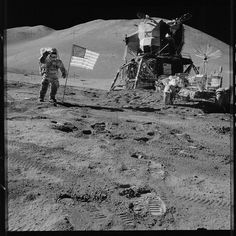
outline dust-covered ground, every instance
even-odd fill
[[[148,230],[185,230],[202,228],[209,229],[230,229],[230,115],[216,109],[212,104],[200,102],[188,103],[179,100],[172,106],[164,106],[160,94],[156,92],[138,91],[119,91],[109,92],[97,89],[68,87],[64,103],[60,102],[63,92],[63,85],[59,90],[57,107],[48,102],[37,102],[40,83],[26,83],[15,75],[15,79],[8,80],[6,86],[6,134],[8,185],[8,231],[51,230]]]

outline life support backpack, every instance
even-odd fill
[[[58,51],[56,48],[52,48],[48,47],[46,48],[40,48],[40,59],[46,52],[46,54],[55,53],[57,56],[59,60],[59,56]]]
[[[40,48],[39,66],[39,70],[41,75],[43,75],[46,71],[46,64],[45,66],[44,61],[49,54],[54,53],[57,55],[57,59],[59,59],[59,55],[57,49],[55,48],[46,47],[44,48]]]

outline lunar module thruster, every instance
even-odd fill
[[[146,15],[138,13],[138,16],[141,20],[138,26],[138,30],[130,35],[126,35],[125,40],[125,49],[124,56],[125,64],[120,67],[115,77],[110,90],[126,89],[129,90],[138,88],[139,89],[156,89],[160,81],[165,77],[178,74],[180,76],[190,72],[192,68],[197,75],[199,70],[194,66],[193,62],[189,56],[182,56],[181,53],[184,42],[184,31],[183,22],[191,18],[191,15],[187,13],[180,17],[173,20],[166,21],[162,20],[156,20]]]

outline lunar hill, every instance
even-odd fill
[[[124,63],[123,58],[125,42],[124,41],[125,34],[134,33],[137,29],[137,25],[140,21],[139,19],[127,20],[103,20],[96,20],[77,25],[68,29],[58,30],[54,30],[43,25],[30,27],[29,26],[7,29],[7,70],[11,72],[35,74],[38,74],[38,65],[39,51],[41,47],[55,47],[60,51],[60,56],[67,68],[68,66],[71,53],[71,48],[73,43],[87,48],[93,51],[101,54],[93,70],[91,71],[74,67],[70,67],[70,76],[90,79],[109,79],[112,81],[119,67]],[[209,44],[216,49],[220,49],[222,53],[221,58],[209,60],[208,65],[208,73],[219,69],[220,66],[223,66],[223,87],[229,86],[229,45],[209,35],[191,27],[184,25],[185,31],[185,44],[182,53],[190,55],[195,65],[202,66],[202,60],[194,55],[194,50],[202,46]],[[158,20],[159,18],[154,18]]]

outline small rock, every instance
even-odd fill
[[[88,166],[89,169],[94,169],[96,167],[96,163],[90,163]]]
[[[26,195],[25,200],[26,201],[32,201],[36,199],[36,194],[34,193],[30,193]],[[37,195],[38,195],[38,194],[37,193]]]
[[[152,136],[156,133],[153,131],[151,131],[147,133],[147,135]]]
[[[65,132],[73,132],[73,131],[78,129],[78,128],[71,124],[66,122],[67,123],[61,124],[62,123],[57,123],[51,126],[51,128],[59,130]]]
[[[123,163],[122,162],[119,169],[120,171],[124,171],[128,170],[127,166]]]
[[[115,188],[130,188],[131,186],[131,185],[127,183],[128,184],[124,183],[115,183],[117,187]]]
[[[59,231],[73,231],[74,229],[73,225],[72,225],[67,217],[64,217],[64,218],[60,220],[54,224],[53,223],[52,229],[49,230],[56,231],[54,230]]]
[[[138,152],[134,153],[130,156],[134,158],[140,159],[144,157],[143,154],[142,154]]]
[[[88,135],[92,134],[92,131],[90,130],[83,130],[82,133]]]
[[[206,228],[203,227],[195,229],[198,230],[202,231],[203,229],[203,231],[208,230]]]
[[[120,124],[117,122],[112,122],[112,125],[117,126]]]
[[[115,135],[111,135],[110,137],[115,140],[121,140],[126,138],[125,135],[119,134],[113,134]]]
[[[134,121],[132,120],[128,120],[130,119],[126,120],[126,122],[129,122],[134,123]]]
[[[133,209],[134,208],[134,204],[132,203],[133,202],[129,203],[129,209]]]
[[[152,122],[146,122],[143,124],[147,125],[151,124],[150,125],[154,123]]]
[[[59,201],[59,202],[65,205],[71,206],[74,205],[74,200],[71,198],[64,198],[60,200]]]
[[[149,138],[145,137],[139,137],[141,138],[136,138],[133,140],[144,142],[148,142],[149,140]]]

